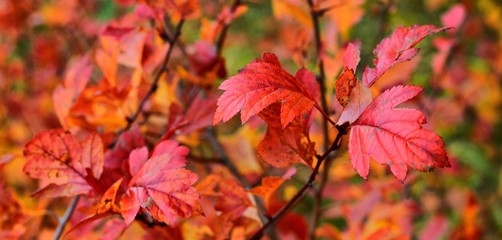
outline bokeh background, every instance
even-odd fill
[[[339,154],[330,172],[330,181],[326,191],[325,215],[317,236],[327,238],[350,237],[351,232],[358,232],[368,238],[378,238],[374,230],[386,231],[396,239],[502,239],[502,3],[497,0],[430,0],[418,1],[396,0],[332,0],[322,3],[331,8],[322,18],[323,57],[327,71],[328,94],[333,95],[334,82],[341,70],[343,51],[348,41],[358,41],[362,43],[361,66],[371,64],[373,59],[372,50],[378,42],[399,26],[431,24],[439,26],[456,26],[451,30],[429,37],[419,44],[420,54],[411,61],[396,65],[377,82],[372,90],[374,95],[398,83],[414,84],[424,86],[426,90],[422,97],[410,104],[421,109],[428,118],[427,127],[440,134],[445,140],[452,165],[450,169],[437,169],[430,173],[421,173],[411,170],[405,183],[401,184],[387,172],[385,167],[373,164],[368,182],[363,180],[352,170],[347,154]],[[28,196],[36,189],[36,182],[22,172],[25,161],[22,155],[24,144],[40,131],[61,127],[55,112],[53,94],[54,90],[65,78],[76,60],[83,56],[90,56],[92,63],[103,42],[99,35],[110,22],[127,22],[135,12],[136,2],[132,0],[1,0],[0,5],[0,169],[0,236],[15,236],[12,238],[50,237],[56,225],[54,214],[61,215],[69,199],[41,199]],[[244,2],[248,9],[231,24],[223,52],[227,71],[231,75],[265,51],[274,52],[291,73],[302,65],[316,72],[315,50],[313,45],[310,14],[304,0],[251,0]],[[195,18],[188,20],[181,37],[184,44],[191,46],[201,38],[210,21],[216,19],[223,5],[228,6],[232,2],[199,0],[200,10]],[[262,135],[253,136],[254,130],[237,130],[235,125],[223,129],[222,143],[231,148],[236,139],[247,139],[253,147]],[[111,117],[121,116],[119,120],[108,122],[87,119],[87,123],[103,131],[112,132],[124,125],[123,113]],[[313,200],[309,196],[293,211],[301,216],[308,216]],[[300,178],[281,189],[282,197],[287,199],[304,180]],[[341,110],[333,96],[330,100],[334,117]],[[241,163],[251,179],[256,165]],[[176,52],[172,66],[181,65],[183,53]],[[321,141],[320,131],[314,126],[312,132],[314,139]],[[186,137],[182,141],[189,145],[199,143]],[[308,224],[301,218],[295,223],[301,227]],[[257,160],[252,148],[247,158]],[[215,86],[225,79],[216,79]],[[95,84],[100,77],[91,78]],[[362,66],[356,74],[361,76]]]

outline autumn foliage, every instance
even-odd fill
[[[219,1],[175,0],[150,1],[122,0],[91,1],[61,0],[7,0],[0,8],[0,74],[2,143],[0,155],[0,239],[64,238],[70,239],[474,239],[501,234],[502,208],[499,182],[500,164],[493,161],[500,152],[500,108],[502,100],[501,42],[502,28],[502,7],[490,0],[466,1],[454,4],[430,0],[412,3],[405,1],[323,0]],[[407,13],[418,6],[429,10],[413,14]]]

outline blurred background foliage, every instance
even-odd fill
[[[425,95],[412,104],[421,108],[429,119],[427,127],[439,133],[445,140],[453,167],[449,169],[437,169],[431,173],[419,173],[412,170],[404,185],[391,177],[382,166],[372,165],[369,180],[365,181],[354,173],[346,154],[340,154],[330,172],[330,185],[326,188],[325,217],[317,235],[328,239],[343,236],[378,237],[372,229],[383,224],[394,239],[411,235],[413,239],[438,239],[430,237],[458,239],[502,239],[502,3],[497,0],[425,0],[421,1],[393,0],[333,0],[326,3],[332,9],[325,14],[322,21],[323,51],[328,77],[329,95],[333,95],[332,86],[341,69],[341,57],[348,41],[362,42],[361,67],[372,63],[372,49],[397,27],[402,25],[425,24],[445,25],[444,14],[456,7],[463,8],[465,15],[455,29],[429,38],[420,44],[420,54],[415,60],[397,65],[381,79],[373,90],[374,95],[397,83],[410,83],[425,86]],[[57,224],[48,217],[39,217],[52,214],[45,211],[53,202],[46,199],[33,199],[27,195],[36,188],[34,182],[22,173],[24,144],[39,131],[60,127],[53,105],[52,93],[56,85],[61,82],[74,57],[95,52],[100,32],[107,24],[134,11],[134,0],[4,0],[0,4],[0,149],[1,186],[4,190],[0,195],[0,232],[22,227],[3,220],[10,214],[23,215],[24,236],[50,236],[50,230],[37,231],[39,225],[51,230]],[[233,75],[241,68],[265,51],[275,52],[291,73],[302,65],[316,72],[316,64],[308,9],[305,2],[293,0],[250,0],[245,2],[248,10],[231,25],[223,54],[229,75]],[[216,18],[222,5],[230,5],[230,1],[218,1],[200,0],[201,16],[210,19]],[[198,40],[201,22],[197,17],[188,21],[181,37],[188,45]],[[287,199],[304,180],[301,175],[281,191],[282,198]],[[309,197],[295,209],[295,213],[308,214],[313,200]],[[334,115],[341,110],[335,101],[330,101]],[[359,67],[357,75],[361,76],[363,68]]]

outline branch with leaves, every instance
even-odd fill
[[[341,148],[343,137],[348,134],[348,153],[352,166],[359,176],[368,179],[370,159],[388,166],[393,175],[401,182],[405,179],[409,168],[425,171],[450,165],[442,138],[433,132],[423,128],[425,117],[421,111],[409,108],[395,108],[400,104],[419,96],[422,87],[407,85],[393,86],[373,99],[370,87],[395,65],[411,59],[419,53],[416,45],[427,36],[446,30],[429,25],[398,28],[375,48],[374,66],[365,66],[360,80],[356,75],[360,57],[360,43],[349,43],[345,46],[342,71],[334,84],[336,96],[330,96],[326,74],[321,17],[334,9],[335,4],[319,10],[312,0],[307,0],[314,39],[317,75],[305,68],[300,68],[293,75],[286,71],[276,54],[266,52],[220,84],[218,93],[212,84],[227,74],[222,52],[231,22],[240,12],[243,2],[235,0],[230,7],[223,10],[217,22],[202,21],[201,25],[214,27],[202,29],[199,35],[202,40],[187,44],[187,51],[179,57],[172,55],[186,21],[199,14],[197,3],[149,3],[139,5],[130,21],[146,18],[150,25],[142,23],[140,28],[108,26],[102,40],[105,50],[99,49],[94,56],[103,76],[102,85],[86,86],[93,72],[88,56],[78,63],[76,69],[55,92],[55,97],[66,97],[63,104],[58,105],[58,117],[65,128],[39,132],[24,148],[25,163],[24,171],[30,176],[44,181],[33,196],[74,197],[59,225],[54,238],[59,239],[80,198],[90,197],[79,203],[92,212],[65,233],[69,235],[85,229],[99,230],[97,226],[113,225],[119,237],[135,220],[152,233],[175,239],[186,237],[182,232],[189,229],[202,237],[226,238],[233,237],[259,239],[265,235],[279,239],[282,233],[276,227],[313,190],[314,210],[309,235],[311,239],[317,238],[316,231],[322,216],[321,206],[332,160]],[[265,132],[255,149],[250,148],[245,154],[256,154],[269,171],[257,176],[239,170],[230,159],[230,155],[219,140],[214,126],[238,116],[243,124],[259,117],[261,121],[253,121],[253,130]],[[308,178],[290,199],[279,204],[271,200],[278,188],[295,174],[298,164],[309,168]],[[140,102],[124,126],[109,119],[98,121],[91,115],[120,112],[135,100]],[[134,99],[138,94],[121,85],[141,82],[147,71],[154,72],[151,84],[142,99]],[[172,33],[151,23],[167,17],[178,20]],[[311,127],[321,118],[323,146],[316,146],[316,137],[311,137]],[[133,128],[149,102],[153,102],[151,121]],[[331,119],[328,102],[336,97],[341,109],[339,119]],[[163,41],[170,43],[164,55],[156,53]],[[175,77],[163,86],[161,79],[168,71]],[[330,140],[330,127],[339,131],[334,140]],[[133,70],[120,72],[119,64]],[[159,90],[167,99],[156,99]],[[156,137],[146,138],[145,132],[152,133]],[[65,109],[67,103],[78,107]],[[321,178],[316,187],[316,179],[319,174]],[[210,144],[200,144],[201,138]],[[285,172],[282,177],[272,175]]]

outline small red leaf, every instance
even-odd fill
[[[278,118],[279,112],[279,104],[277,103],[268,107],[260,113],[260,117],[268,123],[267,131],[264,138],[259,144],[257,148],[258,156],[267,163],[275,167],[287,167],[297,163],[302,163],[311,166],[313,156],[316,154],[315,143],[311,142],[308,136],[308,130],[310,126],[310,118],[305,119],[300,117],[295,118],[287,127],[283,128]]]
[[[213,124],[227,121],[241,110],[241,121],[244,123],[251,117],[258,114],[264,109],[270,105],[277,102],[281,104],[280,116],[282,127],[287,126],[296,117],[311,110],[317,103],[316,93],[312,92],[315,85],[315,79],[307,75],[305,70],[299,70],[302,71],[296,75],[302,78],[294,77],[285,71],[280,64],[276,56],[270,53],[264,53],[261,59],[259,58],[247,65],[236,75],[228,79],[221,84],[219,88],[225,91],[218,100],[218,104],[214,118]]]
[[[349,146],[349,154],[353,166],[362,178],[367,178],[369,171],[369,161],[371,157],[379,163],[389,165],[392,172],[400,181],[404,181],[408,166],[421,171],[429,171],[435,167],[450,167],[444,146],[444,143],[441,137],[430,131],[421,127],[426,121],[425,116],[419,111],[412,109],[394,109],[395,106],[418,95],[422,90],[422,88],[413,86],[398,86],[386,91],[373,101],[352,125],[350,133]]]
[[[351,92],[353,88],[357,85],[358,80],[355,75],[353,70],[346,67],[345,67],[336,82],[336,92],[335,90],[336,97],[338,101],[342,107],[346,107],[351,97]]]
[[[394,65],[400,62],[407,61],[414,57],[418,53],[419,49],[413,47],[418,43],[428,36],[447,29],[449,28],[438,28],[432,25],[426,25],[422,26],[416,25],[409,27],[400,27],[395,30],[391,36],[382,40],[372,52],[377,56],[374,60],[375,68],[366,67],[363,74],[363,82],[365,86],[369,87],[390,68]]]
[[[120,211],[119,207],[116,204],[116,196],[121,184],[123,180],[123,178],[121,178],[111,186],[110,187],[103,195],[97,209],[96,214],[102,214],[100,213],[110,212],[119,213]]]
[[[296,172],[296,168],[292,167],[281,177],[275,176],[270,176],[264,177],[261,181],[261,185],[253,188],[249,191],[252,193],[263,198],[265,201],[266,206],[270,206],[270,198],[271,198],[273,194],[285,181],[290,179]]]
[[[121,212],[127,224],[132,222],[141,207],[148,211],[153,218],[167,224],[172,225],[179,221],[180,219],[202,214],[202,210],[198,201],[200,197],[196,190],[192,186],[197,180],[197,175],[183,168],[187,164],[186,156],[188,153],[188,147],[179,146],[177,142],[170,140],[159,142],[155,148],[151,157],[144,163],[145,151],[143,149],[132,152],[129,161],[131,167],[131,171],[135,172],[133,177],[129,184],[127,193],[122,198],[120,202]]]

